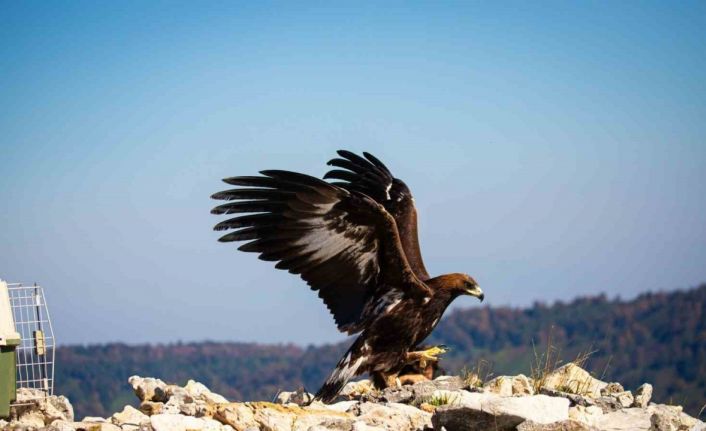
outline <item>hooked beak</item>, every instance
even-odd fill
[[[472,288],[466,291],[468,295],[477,297],[482,303],[484,299],[484,292],[480,289],[481,288],[477,285]]]

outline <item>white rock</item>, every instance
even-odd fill
[[[377,427],[388,430],[397,431],[413,429],[412,430],[431,428],[431,414],[406,404],[394,403],[379,404],[375,403],[362,403],[350,411],[359,414],[357,419],[363,421],[369,426]]]
[[[494,393],[502,396],[521,395],[530,395],[534,394],[534,391],[531,379],[522,374],[515,376],[499,376],[491,380],[483,385],[484,391]]]
[[[604,387],[600,389],[600,394],[603,396],[613,395],[616,394],[621,393],[625,391],[624,387],[619,383],[615,382],[610,382],[612,383],[609,383]]]
[[[158,414],[150,417],[150,423],[154,431],[185,431],[189,430],[196,431],[220,431],[224,430],[224,426],[219,422],[210,418],[198,418],[176,414]]]
[[[650,420],[651,426],[650,430],[659,431],[673,431],[690,429],[697,426],[702,422],[684,413],[681,406],[657,405],[650,405],[646,410],[651,413]]]
[[[512,377],[512,395],[533,395],[534,393],[533,380],[522,374],[517,375]]]
[[[512,376],[499,376],[487,382],[483,386],[483,390],[486,392],[493,393],[502,396],[512,396]]]
[[[90,416],[86,416],[80,421],[82,422],[95,423],[99,423],[108,422],[107,419],[100,417]]]
[[[69,422],[74,420],[74,411],[72,406],[67,397],[59,395],[59,396],[54,395],[46,398],[40,405],[40,407],[45,417],[45,423],[50,423],[56,420],[64,420]]]
[[[298,389],[300,390],[289,392],[285,391],[281,392],[277,395],[276,402],[280,404],[287,404],[292,403],[300,406],[305,405],[309,405],[314,398],[314,394],[308,393],[302,389]]]
[[[167,401],[168,396],[167,391],[167,384],[159,379],[148,377],[144,378],[136,375],[129,377],[128,381],[133,388],[135,393],[141,401],[154,401],[163,402]]]
[[[384,431],[387,430],[383,427],[372,426],[367,424],[363,421],[356,421],[353,423],[352,430],[350,431]]]
[[[587,395],[596,398],[601,396],[601,389],[605,388],[608,384],[593,377],[589,373],[573,363],[569,363],[555,370],[546,377],[542,387],[582,395]]]
[[[460,427],[464,429],[471,429],[487,425],[492,417],[508,419],[500,421],[509,427],[513,427],[524,421],[530,421],[540,424],[546,424],[559,421],[569,420],[569,400],[565,398],[537,395],[516,397],[512,396],[506,397],[491,393],[479,393],[464,391],[455,391],[457,397],[448,407],[440,408],[435,413],[439,415],[436,425],[450,427]]]
[[[111,423],[107,422],[88,421],[74,422],[61,420],[57,420],[51,423],[52,427],[59,431],[74,431],[78,430],[99,431],[120,431],[121,428]]]
[[[362,380],[350,382],[346,384],[342,390],[340,391],[339,396],[350,398],[357,398],[374,390],[374,388],[370,380],[366,379],[362,379]]]
[[[552,397],[544,395],[532,395],[534,396],[500,398],[489,400],[481,405],[483,411],[491,412],[496,415],[505,414],[515,415],[540,424],[545,424],[558,421],[563,421],[568,419],[569,399]]]
[[[120,412],[113,414],[110,420],[113,424],[120,425],[123,430],[136,430],[143,424],[150,423],[150,417],[133,407],[128,405]]]
[[[259,429],[257,422],[255,420],[255,416],[252,409],[246,403],[229,403],[231,404],[222,405],[217,408],[215,418],[222,423],[229,425],[239,431],[243,431],[253,427]]]
[[[617,400],[620,405],[624,408],[628,408],[632,406],[634,402],[634,398],[631,392],[629,391],[625,391],[613,395]]]
[[[647,409],[635,408],[629,408],[615,411],[605,414],[597,419],[594,424],[595,427],[603,431],[632,431],[649,430],[651,425],[650,418],[652,414]]]
[[[602,409],[597,406],[587,406],[577,405],[569,408],[569,418],[585,424],[589,426],[596,427],[596,423],[600,417],[604,414]]]
[[[326,405],[322,405],[322,407],[331,410],[339,412],[348,412],[352,408],[358,405],[360,401],[352,400],[347,401],[341,401],[337,403]]]
[[[76,430],[75,423],[73,422],[61,420],[56,420],[51,423],[51,426],[55,428],[58,431],[74,431]],[[0,429],[4,429],[2,421],[0,421]]]
[[[645,383],[636,389],[634,398],[634,402],[633,407],[647,407],[652,397],[653,389],[652,385],[648,383]]]
[[[44,414],[40,410],[34,409],[28,409],[23,412],[16,420],[11,421],[11,425],[21,425],[29,427],[37,427],[37,428],[45,426]]]
[[[199,399],[211,404],[228,403],[228,400],[226,398],[219,394],[211,392],[206,386],[200,383],[193,380],[189,380],[184,388],[190,396],[191,395],[194,399]]]

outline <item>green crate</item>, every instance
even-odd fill
[[[8,418],[10,411],[10,404],[16,400],[16,356],[15,352],[16,346],[20,344],[20,339],[14,340],[6,340],[6,345],[0,346],[0,418]]]

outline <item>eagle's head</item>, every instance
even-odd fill
[[[475,280],[470,275],[459,273],[455,273],[437,277],[444,280],[440,284],[444,288],[449,290],[456,295],[467,295],[477,297],[482,302],[484,298],[484,294]]]

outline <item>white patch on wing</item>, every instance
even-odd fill
[[[389,192],[391,189],[392,183],[389,183],[386,188],[385,191],[386,196],[386,200],[390,200],[391,198]]]
[[[386,307],[385,311],[388,312],[392,311],[401,301],[401,299],[398,299]]]
[[[384,311],[385,312],[389,312],[401,302],[402,298],[402,294],[399,290],[394,289],[387,292],[378,299],[375,304],[374,313],[376,314],[380,314]]]
[[[364,226],[355,226],[339,217],[323,225],[319,220],[308,222],[313,228],[295,242],[297,246],[304,246],[300,253],[305,254],[311,253],[307,260],[320,263],[344,253],[356,267],[358,271],[365,278],[359,281],[365,283],[374,275],[371,269],[377,258],[377,243],[375,242],[372,247],[366,239],[370,238],[371,228]],[[345,230],[340,230],[340,226],[344,226]]]

